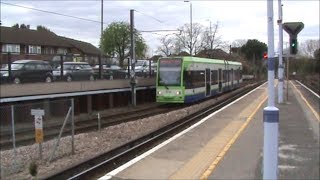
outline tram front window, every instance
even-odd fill
[[[180,86],[181,82],[181,60],[179,59],[161,59],[159,64],[159,68],[158,85],[161,86]]]

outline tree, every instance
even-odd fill
[[[202,40],[204,43],[204,48],[207,49],[216,49],[222,45],[221,36],[218,36],[218,30],[219,26],[218,21],[215,25],[214,23],[212,27],[210,22],[210,27],[205,29],[202,36]]]
[[[255,76],[259,79],[262,72],[265,71],[265,67],[263,65],[262,67],[263,62],[262,57],[263,57],[263,53],[267,51],[267,46],[266,44],[255,39],[251,39],[253,40],[248,40],[246,44],[241,47],[241,52],[245,55],[246,59],[250,62],[251,66],[251,68]]]
[[[173,44],[175,40],[171,37],[166,35],[166,36],[160,38],[160,40],[161,46],[159,46],[157,51],[160,53],[165,55],[166,57],[171,55],[171,52],[172,54],[174,50],[173,47],[174,49],[174,44]]]
[[[19,28],[19,24],[17,23],[12,26],[14,28]]]
[[[263,56],[263,53],[267,51],[267,46],[266,44],[255,39],[251,39],[253,40],[248,40],[246,44],[241,47],[241,51],[245,56],[248,59],[246,60],[251,60],[252,63],[256,65],[259,65]]]
[[[320,61],[320,48],[318,48],[318,49],[314,51],[313,55],[316,60]]]
[[[248,40],[244,39],[237,39],[233,41],[231,45],[233,47],[240,47],[240,48],[247,43]]]
[[[51,30],[44,26],[40,25],[37,26],[37,31],[45,31],[53,33]]]
[[[20,29],[29,29],[30,27],[30,25],[21,24],[20,27]]]
[[[188,50],[190,55],[196,54],[204,46],[204,42],[201,40],[201,36],[203,32],[203,26],[197,23],[193,23],[195,24],[192,24],[192,36],[191,33],[190,25],[186,24],[178,29],[182,30],[181,31],[181,34],[177,35],[177,41],[179,41],[178,44],[183,46],[184,49]]]
[[[310,58],[311,57],[313,56],[315,51],[320,48],[320,43],[319,45],[320,41],[318,40],[306,40],[306,41],[300,44],[299,53],[299,54]]]
[[[105,29],[102,36],[100,40],[100,48],[102,45],[102,49],[104,53],[108,55],[113,57],[115,56],[119,57],[119,62],[120,66],[123,66],[123,62],[130,54],[131,43],[130,38],[130,26],[128,23],[124,22],[113,22]],[[144,40],[141,35],[136,29],[134,29],[135,39],[135,44],[136,58],[140,58],[144,57],[145,52],[147,48],[147,45],[146,45]]]

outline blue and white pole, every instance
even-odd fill
[[[275,102],[274,90],[274,69],[275,65],[274,50],[274,38],[273,15],[273,0],[267,0],[267,11],[268,19],[267,17],[268,25],[268,106],[264,108],[263,116],[264,126],[264,136],[263,159],[263,179],[277,179],[278,153],[278,135],[279,113],[279,109],[274,106]]]
[[[279,79],[278,88],[278,104],[283,103],[283,96],[284,78],[284,74],[283,57],[283,37],[282,12],[282,7],[281,0],[278,0],[278,11],[279,17],[278,21],[279,29],[279,59],[278,76],[278,81]]]

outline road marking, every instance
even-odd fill
[[[208,178],[212,173],[219,163],[222,160],[224,156],[234,143],[247,126],[265,101],[267,100],[268,96],[267,96],[263,98],[263,99],[253,112],[247,119],[246,121],[232,138],[227,144],[224,148],[219,154],[217,157],[209,167],[203,174],[203,175],[199,178],[203,180],[208,179]]]
[[[301,81],[296,80],[296,82],[297,82],[301,85],[312,93],[317,97],[320,98],[320,96],[310,89],[300,82]]]
[[[301,97],[305,102],[312,112],[318,121],[320,122],[319,114],[317,113],[309,103],[307,100],[300,91],[292,82],[291,80],[290,82],[300,95]]]
[[[252,90],[243,96],[237,99],[231,103],[218,110],[194,124],[188,128],[160,144],[146,152],[124,164],[103,176],[98,179],[101,180],[105,180],[113,178],[114,176],[131,166],[148,156],[154,152],[158,150],[176,139],[193,129],[203,123],[207,120],[211,118],[211,117],[227,108],[233,104],[239,101],[250,94],[266,84],[266,82]]]

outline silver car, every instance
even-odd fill
[[[60,66],[56,68],[53,72],[54,78],[57,79],[69,81],[78,80],[94,80],[94,72],[92,67],[86,62],[64,62],[63,65],[63,76],[61,76],[61,68]]]

